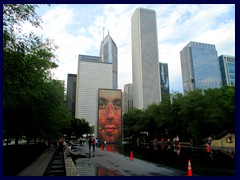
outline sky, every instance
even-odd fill
[[[42,28],[35,29],[29,24],[23,24],[24,31],[28,32],[32,31],[47,38],[52,39],[58,47],[55,53],[59,61],[56,63],[60,66],[52,71],[54,79],[64,80],[66,86],[68,74],[77,74],[78,60],[79,54],[84,55],[99,56],[101,42],[108,32],[118,47],[118,88],[123,90],[125,84],[132,83],[131,24],[131,18],[135,10],[140,7],[155,10],[157,18],[157,26],[159,62],[168,63],[170,87],[170,92],[183,92],[180,56],[180,51],[191,41],[193,41],[215,45],[218,55],[230,55],[235,56],[235,4],[140,4],[56,4],[52,5],[43,5],[35,11],[43,19]]]

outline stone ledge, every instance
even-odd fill
[[[79,174],[78,174],[74,163],[71,157],[66,157],[65,154],[66,156],[66,151],[64,154],[64,159],[66,172],[66,176],[79,176]]]

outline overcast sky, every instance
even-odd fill
[[[55,4],[50,6],[44,5],[37,9],[37,14],[41,16],[43,21],[42,25],[43,29],[35,29],[26,24],[23,28],[27,31],[31,30],[44,36],[54,40],[55,44],[59,47],[56,53],[59,60],[57,69],[53,71],[55,79],[64,80],[67,84],[67,74],[77,74],[78,58],[78,54],[85,55],[99,56],[100,46],[103,36],[107,35],[108,31],[118,47],[118,87],[123,90],[124,85],[128,83],[132,83],[132,66],[131,43],[131,18],[136,8],[141,7],[151,9],[156,11],[157,19],[158,42],[159,56],[159,62],[168,63],[170,84],[170,91],[179,92],[183,92],[182,83],[182,79],[180,61],[180,52],[187,43],[194,41],[211,44],[215,44],[219,56],[223,54],[235,56],[235,5],[227,4],[206,4],[202,5],[188,4],[180,4],[176,5],[172,4],[147,4],[142,5],[132,4],[97,4],[61,4],[57,5]]]

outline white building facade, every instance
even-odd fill
[[[133,106],[140,109],[145,109],[149,105],[153,103],[157,103],[161,101],[160,86],[159,68],[158,45],[157,28],[156,11],[142,8],[138,8],[134,13],[131,19],[131,24],[132,46],[132,63],[133,97]]]
[[[78,64],[77,84],[76,91],[77,92],[76,97],[76,103],[75,118],[79,119],[83,118],[88,122],[90,126],[95,126],[95,133],[97,133],[96,131],[97,125],[98,103],[98,89],[101,88],[112,89],[112,64],[110,63],[100,62],[100,57],[92,56],[79,55]]]

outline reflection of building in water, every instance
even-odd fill
[[[77,173],[81,176],[97,176],[97,167],[90,163],[89,162],[89,158],[78,158],[78,160],[77,158],[75,162],[74,165],[75,163]]]
[[[97,175],[100,176],[121,176],[115,172],[105,168],[101,166],[98,166],[97,171]]]

